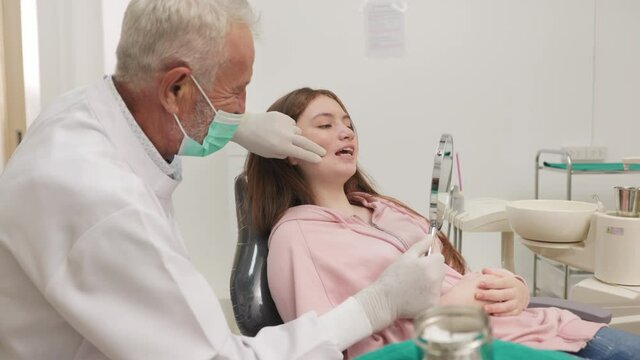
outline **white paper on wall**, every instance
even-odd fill
[[[383,58],[400,57],[404,56],[405,50],[405,13],[407,6],[405,1],[395,0],[366,0],[363,7],[364,17],[366,56],[372,58]]]

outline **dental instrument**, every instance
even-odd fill
[[[429,234],[434,241],[436,233],[443,226],[444,212],[449,204],[448,193],[451,181],[453,163],[452,159],[453,151],[453,139],[451,134],[442,134],[437,148],[435,154],[431,181],[429,198],[430,202],[429,214],[430,228]],[[427,253],[428,256],[432,253],[433,241]]]
[[[455,157],[456,161],[456,165],[458,182],[458,187],[460,192],[464,191],[463,190],[462,183],[462,177],[460,168],[460,164],[459,155],[456,151]]]

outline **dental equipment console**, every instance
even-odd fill
[[[637,176],[640,172],[640,158],[623,158],[621,163],[575,163],[570,154],[562,150],[543,149],[537,152],[535,158],[535,199],[539,199],[540,189],[540,175],[543,170],[564,173],[566,177],[566,200],[572,200],[572,177],[580,175],[608,175],[612,174]],[[537,288],[537,267],[539,255],[557,261],[564,264],[564,297],[568,297],[569,273],[569,266],[593,273],[595,269],[595,261],[594,254],[596,230],[596,216],[593,216],[589,227],[589,236],[568,244],[556,244],[555,239],[544,239],[544,241],[529,241],[537,239],[528,239],[521,241],[534,252],[534,272],[533,281],[534,295]],[[559,159],[560,163],[547,162],[553,158]],[[601,212],[597,213],[606,214]]]
[[[543,218],[532,213],[527,218],[529,228],[542,228],[536,233],[548,235],[541,237],[536,237],[517,227],[510,218],[514,231],[522,237],[522,243],[535,253],[549,259],[586,271],[595,273],[595,277],[604,282],[615,285],[640,286],[640,228],[640,217],[619,216],[615,211],[604,212],[597,211],[594,204],[591,210],[591,214],[584,213],[586,222],[583,230],[577,226],[577,219],[570,219],[568,215],[562,212],[573,211],[564,204],[565,208],[557,209],[557,215],[553,215],[553,209],[548,209],[549,215],[556,218],[544,223],[537,223]],[[560,207],[549,200],[537,200],[544,204],[548,203]],[[563,201],[567,203],[588,204],[579,202]],[[554,202],[562,203],[561,199]],[[556,232],[557,236],[549,235]]]
[[[522,243],[536,254],[557,262],[594,273],[592,277],[588,277],[574,285],[569,292],[566,285],[565,296],[570,300],[596,306],[611,312],[612,316],[610,326],[640,335],[640,217],[619,216],[617,211],[602,212],[593,210],[588,226],[588,234],[578,242],[555,242],[552,238],[537,240],[521,239]],[[569,282],[565,272],[565,284]]]
[[[520,234],[523,238],[522,242],[536,254],[578,269],[594,273],[596,278],[607,283],[617,285],[640,286],[640,188],[613,187],[617,210],[606,212],[602,209],[594,210],[585,224],[585,232],[579,235],[573,240],[563,240],[558,236],[544,236],[544,238],[533,238],[524,234]],[[556,150],[539,150],[536,155],[535,199],[539,199],[539,170],[548,169],[567,173],[567,203],[578,204],[571,201],[571,175],[576,174],[639,174],[640,168],[635,164],[613,163],[591,164],[574,164],[568,153]],[[559,156],[563,163],[558,164],[542,162],[542,155],[552,155]],[[573,221],[557,231],[557,234],[570,232],[566,227],[575,223]],[[568,293],[567,271],[565,268],[565,298]],[[536,286],[536,275],[534,269],[534,289]],[[528,221],[535,221],[530,217]]]
[[[440,230],[443,224],[444,214],[448,200],[448,194],[450,185],[453,166],[453,137],[449,134],[442,134],[434,156],[434,162],[430,188],[429,201],[430,201],[429,212],[430,229],[429,234],[435,240],[437,230]],[[430,255],[433,245],[431,245],[426,255]]]
[[[566,230],[576,224],[574,220],[569,220],[566,211],[558,207],[548,207],[550,215],[543,218],[531,215],[526,218],[529,226],[542,228],[552,226],[554,234],[536,238],[515,230],[522,238],[521,242],[539,256],[564,264],[565,269],[564,284],[564,296],[570,300],[597,306],[612,312],[611,326],[640,335],[640,216],[640,188],[613,187],[613,192],[616,202],[616,211],[602,211],[601,206],[593,205],[590,214],[586,215],[585,231],[577,229],[573,233],[575,240],[562,240],[561,234],[567,235]],[[575,205],[579,202],[571,201],[571,176],[575,174],[638,174],[640,170],[634,163],[626,164],[580,164],[584,168],[577,168],[566,153],[558,151],[542,150],[536,156],[535,198],[538,199],[538,171],[543,169],[567,173],[567,202]],[[569,290],[568,271],[569,266],[592,273],[593,275],[580,281]],[[540,155],[545,153],[559,155],[566,159],[564,164],[549,164],[541,165]],[[536,286],[536,263],[534,259],[534,289]]]
[[[596,214],[595,231],[595,277],[604,282],[613,284],[633,286],[640,286],[640,188],[615,186],[614,192],[616,203],[616,212],[600,212]]]
[[[445,216],[444,214],[450,210],[452,203],[452,194],[451,183],[454,151],[453,148],[453,137],[449,134],[443,134],[440,139],[434,158],[434,164],[429,196],[430,200],[429,218],[430,224],[430,236],[435,236],[436,232],[441,229]],[[568,310],[585,320],[606,323],[610,322],[611,316],[611,312],[592,306],[583,304],[579,304],[562,299],[556,299],[544,297],[531,297],[529,307],[544,307],[553,306]],[[427,254],[431,254],[431,247]]]
[[[585,248],[590,249],[593,254],[591,258],[594,276],[581,281],[572,288],[570,296],[571,299],[596,305],[611,311],[613,316],[610,326],[633,333],[640,334],[640,219],[638,211],[640,188],[614,187],[614,193],[616,200],[616,211],[597,211],[593,216],[587,238],[583,241]]]

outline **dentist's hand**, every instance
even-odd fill
[[[301,135],[301,129],[296,126],[295,121],[288,116],[279,112],[272,112],[252,114],[245,112],[238,127],[231,140],[245,148],[249,151],[266,158],[281,158],[292,157],[306,161],[316,163],[320,161],[322,156],[326,155],[326,150],[305,137]]]
[[[517,315],[527,308],[529,301],[529,291],[527,285],[522,280],[506,269],[496,269],[486,268],[481,271],[485,275],[493,275],[490,277],[483,277],[483,281],[478,284],[478,290],[475,295],[475,299],[491,302],[483,306],[486,313],[496,316],[504,316]]]
[[[381,330],[389,325],[398,318],[407,318],[412,319],[438,303],[442,281],[444,276],[444,260],[441,254],[433,254],[429,256],[424,256],[431,244],[431,239],[426,239],[415,244],[386,269],[373,284],[357,293],[354,297],[363,307],[374,332]]]

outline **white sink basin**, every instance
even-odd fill
[[[525,239],[538,241],[567,243],[578,242],[586,240],[591,218],[597,209],[597,205],[592,203],[564,200],[539,200],[527,200],[511,201],[506,204],[507,219],[514,232]]]

